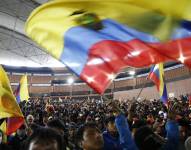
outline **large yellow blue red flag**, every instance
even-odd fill
[[[3,133],[3,138],[2,140],[5,144],[7,141],[7,135],[6,137],[7,130],[7,126],[6,121],[7,120],[3,119],[0,124],[0,129]]]
[[[28,101],[29,97],[28,87],[27,76],[28,75],[23,75],[21,78],[20,82],[17,88],[14,93],[17,101],[19,104],[20,102],[25,100]]]
[[[168,97],[167,92],[166,85],[164,81],[164,71],[163,64],[161,63],[159,64],[157,64],[152,67],[148,77],[150,79],[154,82],[156,86],[158,91],[159,91],[160,98],[163,103],[167,106],[168,104]]]
[[[191,0],[181,0],[181,4],[179,0],[159,0],[155,1],[145,0],[110,0],[106,1],[102,0],[55,0],[42,5],[33,11],[26,23],[25,30],[28,36],[36,42],[50,54],[63,63],[74,72],[91,87],[99,93],[102,94],[120,70],[128,66],[135,67],[145,67],[162,62],[173,61],[171,60],[182,62],[191,68],[191,21]]]
[[[20,109],[19,105],[18,105],[14,96],[10,85],[9,80],[6,73],[2,67],[1,65],[0,68],[0,119],[2,119],[6,120],[6,125],[7,129],[6,130],[6,134],[9,135],[17,130],[24,122],[24,117]]]

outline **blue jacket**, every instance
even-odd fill
[[[170,120],[168,121],[167,122],[165,127],[167,132],[167,137],[166,135],[167,139],[167,143],[164,147],[163,149],[166,150],[178,150],[179,144],[179,132],[178,123],[175,121]]]
[[[132,137],[131,132],[129,128],[129,126],[125,117],[123,114],[121,114],[117,116],[115,120],[115,124],[118,131],[119,135],[120,144],[122,148],[122,150],[138,150],[137,146],[136,146],[135,142]]]
[[[123,150],[121,145],[120,144],[120,140],[117,136],[116,138],[110,135],[111,134],[107,131],[105,131],[103,132],[104,146],[104,150]]]

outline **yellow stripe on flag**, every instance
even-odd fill
[[[20,84],[20,97],[21,101],[26,100],[28,101],[29,97],[28,87],[27,76],[28,75],[24,75],[21,77]]]
[[[110,18],[123,24],[127,25],[140,31],[150,33],[162,40],[165,40],[169,38],[171,34],[173,29],[178,25],[180,20],[191,20],[191,0],[182,0],[180,3],[180,0],[159,0],[155,1],[147,0],[106,0],[108,1],[100,0],[56,0],[44,4],[34,10],[28,19],[25,26],[25,30],[28,36],[36,42],[46,50],[46,51],[57,59],[59,60],[64,48],[64,36],[66,31],[75,26],[80,26],[75,21],[76,18],[80,16],[80,14],[78,15],[71,16],[72,13],[76,11],[83,10],[87,12],[94,13],[98,15],[100,19]]]
[[[161,97],[163,95],[164,85],[164,74],[163,63],[160,63],[159,66],[159,76],[160,80],[159,78],[160,82],[159,93]]]
[[[23,117],[23,115],[18,104],[17,105],[16,99],[13,94],[9,81],[9,80],[6,73],[2,67],[1,65],[0,68],[0,120],[1,118],[16,117]]]
[[[7,134],[6,136],[7,129],[6,120],[4,120],[0,126],[0,129],[3,133],[3,142],[6,143],[7,141]]]

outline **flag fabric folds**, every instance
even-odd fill
[[[45,4],[33,11],[26,23],[25,30],[28,36],[42,47],[48,53],[63,63],[83,80],[98,93],[103,94],[106,88],[107,88],[118,72],[128,66],[135,67],[145,67],[162,62],[172,61],[179,61],[191,67],[191,31],[190,33],[191,25],[191,8],[191,2],[187,0],[182,0],[180,4],[178,0],[160,0],[156,2],[148,0],[112,0],[108,1],[96,0],[56,0]],[[161,40],[166,42],[160,42]]]
[[[163,64],[161,63],[159,64],[157,64],[152,67],[150,72],[148,76],[149,80],[150,79],[154,82],[156,86],[158,91],[159,91],[160,98],[164,105],[165,104],[167,107],[168,103],[168,98],[166,85],[164,81],[164,73]]]
[[[23,75],[21,78],[20,82],[17,88],[14,93],[14,94],[16,98],[18,103],[25,100],[28,101],[29,97],[28,87],[27,76],[28,75]]]
[[[6,120],[3,119],[0,124],[0,129],[3,133],[3,138],[2,140],[5,144],[7,142],[7,138],[6,133],[7,133]]]
[[[24,122],[24,117],[20,109],[19,105],[18,105],[14,96],[10,85],[9,80],[6,73],[2,67],[1,65],[0,67],[0,119],[5,119],[6,121],[6,134],[9,135],[17,130]]]

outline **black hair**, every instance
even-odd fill
[[[35,123],[32,123],[30,126],[30,127],[33,131],[39,129],[37,128],[41,128],[41,126]]]
[[[135,142],[139,149],[140,150],[154,150],[152,149],[156,150],[160,149],[164,145],[166,141],[165,141],[155,134],[154,133],[149,127],[145,126],[144,126],[140,128],[135,132],[135,137],[134,135]]]
[[[76,133],[75,138],[75,142],[78,147],[81,147],[80,143],[83,141],[83,137],[84,133],[86,130],[86,129],[90,128],[94,128],[98,130],[99,131],[99,129],[97,129],[96,124],[94,123],[87,123],[79,127]]]
[[[135,122],[132,126],[132,128],[136,128],[137,129],[141,127],[146,126],[146,121],[142,120],[139,120],[135,121]]]
[[[45,128],[44,127],[36,129],[33,133],[28,139],[26,145],[26,149],[29,150],[30,143],[33,141],[36,141],[38,143],[51,143],[49,144],[53,143],[49,141],[56,141],[58,146],[58,150],[63,150],[62,139],[61,135],[52,129],[48,128]]]
[[[57,119],[53,119],[55,120],[52,120],[47,123],[48,127],[53,128],[55,128],[65,130],[65,128],[64,124],[61,120]]]
[[[108,125],[109,122],[114,123],[115,123],[115,116],[112,116],[105,119],[105,125]]]

